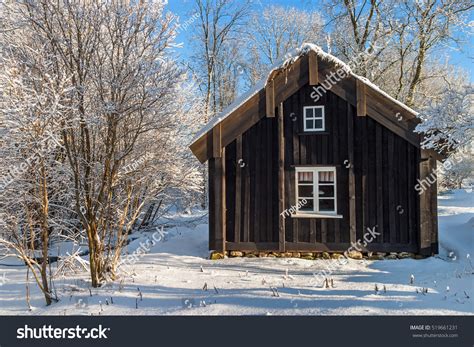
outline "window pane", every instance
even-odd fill
[[[312,199],[299,199],[298,206],[298,211],[307,212],[314,212],[314,200]]]
[[[320,185],[319,188],[319,197],[323,198],[334,197],[334,187],[333,185],[329,185],[325,186],[326,185]]]
[[[322,129],[323,125],[323,123],[322,119],[315,119],[314,122],[315,126],[314,124],[314,129]]]
[[[319,183],[334,183],[334,172],[332,171],[323,171],[319,172]]]
[[[311,185],[307,185],[301,186],[301,184],[298,188],[298,195],[300,198],[307,197],[313,197],[313,186]]]
[[[308,120],[307,118],[306,123],[306,130],[310,130],[314,129],[314,121],[312,120]]]
[[[321,108],[318,108],[314,109],[314,116],[318,118],[322,118],[323,114],[323,109]]]
[[[313,172],[298,172],[298,183],[313,183]]]
[[[305,117],[308,118],[314,118],[314,109],[310,108],[306,108],[308,109],[305,109]]]
[[[319,202],[319,211],[322,212],[335,212],[335,200],[333,199],[320,199]]]

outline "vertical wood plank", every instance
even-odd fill
[[[414,149],[412,145],[408,143],[407,150],[407,173],[408,181],[406,189],[407,189],[407,208],[408,230],[408,238],[407,242],[410,244],[416,244],[416,238],[415,227],[416,223],[414,220],[415,213],[414,212],[414,208],[417,208],[416,203],[416,192],[414,188],[415,185],[414,166],[416,163],[414,159]]]
[[[209,177],[210,197],[209,201],[210,211],[210,234],[209,236],[210,248],[220,252],[225,252],[225,237],[226,223],[225,218],[226,214],[225,187],[225,150],[222,151],[222,156],[217,158],[211,158],[209,162]]]
[[[327,235],[327,229],[328,231],[327,224],[328,220],[326,219],[321,219],[321,241],[322,243],[326,243],[328,242]]]
[[[310,51],[308,59],[309,69],[309,85],[312,86],[316,85],[319,83],[318,72],[318,61],[316,53],[312,51]]]
[[[438,213],[437,190],[437,180],[432,184],[430,193],[431,195],[431,211],[430,209],[432,225],[431,226],[431,254],[439,254],[438,233]],[[430,157],[430,167],[433,172],[437,172],[437,164],[436,159]]]
[[[293,161],[293,165],[300,165],[300,139],[299,132],[300,126],[303,122],[303,118],[302,114],[300,93],[296,93],[292,98],[292,108],[294,113],[300,115],[298,121],[292,123]],[[290,201],[288,202],[288,206],[297,205],[296,196],[296,173],[294,169],[292,169],[290,183],[292,196]],[[300,226],[298,218],[291,218],[292,222],[292,238],[293,242],[298,242],[298,235]]]
[[[396,232],[395,243],[400,243],[401,237],[401,213],[403,208],[402,203],[400,200],[400,192],[401,178],[399,173],[400,163],[400,151],[402,144],[402,139],[398,135],[394,135],[394,147],[395,149],[393,166],[392,170],[392,174],[394,179],[393,189],[395,204],[395,209],[394,207],[395,215],[395,228]]]
[[[352,105],[347,102],[347,119],[348,159],[348,163],[345,165],[349,165],[349,176],[348,174],[349,182],[349,214],[350,242],[356,242],[357,237],[356,236],[356,182],[354,168],[355,163],[354,152],[354,117]]]
[[[243,191],[243,233],[242,242],[250,242],[250,199],[251,201],[250,192],[250,158],[251,156],[249,139],[251,136],[251,130],[244,134],[243,139],[244,160],[245,164],[243,184],[244,184]]]
[[[401,207],[401,210],[399,210],[400,224],[399,230],[400,236],[400,243],[404,244],[408,244],[408,213],[407,190],[406,188],[408,184],[407,173],[406,167],[409,165],[407,161],[407,145],[410,145],[405,140],[401,139],[400,145],[398,149],[399,155],[399,164],[398,168],[399,184],[399,203]]]
[[[367,113],[366,98],[366,84],[358,79],[356,79],[356,89],[357,109],[357,116],[361,117],[365,117]]]
[[[268,81],[267,80],[267,84],[265,88],[266,100],[266,116],[269,117],[275,117],[275,105],[274,84],[274,80],[272,79]]]
[[[252,176],[254,184],[253,185],[251,191],[252,198],[251,199],[254,203],[252,213],[253,211],[253,239],[256,243],[260,242],[260,237],[264,235],[262,235],[262,217],[261,215],[264,210],[262,212],[262,184],[261,180],[262,174],[262,167],[264,164],[262,161],[263,149],[262,151],[263,133],[263,121],[260,121],[255,125],[256,131],[254,134],[255,139],[255,147],[253,147],[254,151],[252,155],[255,159],[252,163],[255,169]]]
[[[389,131],[388,134],[388,181],[388,202],[389,200],[388,209],[389,222],[390,234],[390,243],[396,243],[396,237],[397,232],[396,225],[396,218],[395,213],[397,213],[395,199],[395,174],[394,159],[395,155],[394,140],[394,134]]]
[[[279,120],[268,119],[266,123],[266,132],[264,150],[265,174],[263,183],[266,187],[266,194],[269,198],[262,197],[265,202],[266,236],[266,242],[273,242],[273,228],[274,228],[272,215],[273,209],[273,202],[277,198],[275,193],[279,190],[275,187],[272,172],[273,174],[273,167],[275,152],[275,147],[272,147],[273,143],[272,131],[274,131],[273,124]]]
[[[332,128],[333,155],[332,162],[338,166],[341,162],[339,156],[339,152],[340,130],[339,123],[338,119],[340,114],[344,114],[343,111],[344,111],[343,106],[344,101],[338,97],[334,97],[332,98],[334,105],[334,110],[331,116],[332,120],[331,124]],[[336,201],[337,209],[336,213],[340,214],[341,210],[342,210],[341,206],[342,202],[340,192],[342,189],[340,182],[341,182],[342,170],[336,167],[336,182],[338,189],[336,189],[336,193],[335,197]],[[334,243],[341,243],[340,224],[341,224],[339,219],[333,220],[334,230]]]
[[[292,171],[291,166],[294,162],[293,155],[293,143],[292,139],[293,125],[294,121],[288,117],[285,118],[285,113],[287,116],[293,112],[291,98],[284,102],[282,110],[283,112],[283,127],[285,143],[284,166],[284,179],[285,183],[284,190],[284,209],[289,208],[291,203],[290,202],[292,198]],[[284,225],[285,223],[285,241],[292,241],[293,226],[293,222],[292,218],[285,218]],[[296,122],[300,121],[298,118]]]
[[[278,110],[278,191],[279,207],[278,211],[279,215],[279,249],[281,252],[285,252],[285,222],[284,217],[282,213],[285,209],[285,148],[284,125],[284,116],[283,103],[280,103]]]
[[[384,208],[383,185],[383,180],[388,178],[384,177],[383,168],[383,156],[382,127],[378,124],[376,124],[376,190],[377,212],[377,221],[378,231],[382,236],[377,239],[376,242],[382,242],[383,235],[384,231],[384,214],[383,212]]]
[[[212,137],[213,141],[212,142],[212,148],[213,158],[217,158],[221,157],[222,149],[221,150],[222,144],[221,123],[218,123],[212,130]]]
[[[242,208],[242,170],[245,169],[245,163],[243,159],[242,146],[242,137],[241,135],[236,138],[236,166],[235,199],[235,207],[234,236],[234,242],[240,242],[241,238],[241,220],[242,216],[241,212]]]
[[[420,241],[419,250],[420,254],[427,255],[431,254],[432,219],[431,210],[432,203],[431,202],[431,193],[432,185],[428,184],[423,185],[426,189],[423,190],[420,196],[420,204],[419,208],[420,212]],[[431,182],[435,174],[432,171],[430,157],[426,150],[421,149],[421,156],[419,165],[420,175],[420,181],[425,182]]]
[[[364,119],[357,119],[361,126],[360,128],[361,130],[360,134],[362,143],[362,156],[358,159],[362,161],[360,164],[362,168],[362,231],[363,235],[367,229],[372,227],[369,222],[370,203],[369,192],[369,154],[369,147],[368,124],[370,120],[368,117]]]

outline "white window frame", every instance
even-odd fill
[[[342,218],[342,216],[337,214],[337,170],[335,166],[312,166],[306,167],[303,166],[295,168],[295,180],[296,212],[292,217],[309,217]],[[319,211],[319,203],[321,198],[319,196],[319,172],[327,172],[334,172],[334,184],[321,184],[324,185],[334,185],[334,198],[322,198],[325,199],[334,199],[334,211]],[[313,176],[313,181],[312,185],[313,189],[313,211],[301,211],[299,205],[299,186],[298,177],[300,172],[312,172]],[[306,197],[302,197],[302,199]]]
[[[305,106],[303,109],[303,121],[304,131],[306,132],[310,132],[325,131],[325,111],[324,106]],[[307,128],[307,120],[311,120],[313,121],[318,120],[322,120],[322,126],[319,128]],[[321,116],[315,116],[314,110],[316,110],[317,109],[321,109]],[[312,116],[308,117],[307,113],[308,109],[312,111]]]

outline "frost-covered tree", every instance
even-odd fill
[[[263,78],[269,67],[274,64],[286,54],[306,42],[321,44],[323,40],[322,28],[324,23],[320,13],[316,11],[309,12],[291,7],[274,6],[273,5],[264,8],[262,13],[255,11],[252,15],[248,27],[248,37],[247,50],[248,62],[243,66],[248,72],[248,78],[251,85]]]
[[[190,89],[185,87],[185,75],[175,62],[172,49],[174,37],[173,16],[165,12],[163,3],[151,1],[140,2],[64,1],[53,2],[41,0],[36,2],[22,1],[2,5],[15,15],[4,19],[15,18],[20,20],[32,41],[40,44],[43,50],[41,55],[50,59],[48,69],[42,77],[64,92],[58,93],[56,103],[62,107],[60,111],[47,113],[47,121],[52,124],[54,134],[58,134],[61,159],[57,161],[59,170],[65,174],[67,184],[60,192],[63,199],[59,205],[71,214],[57,222],[62,226],[69,225],[80,230],[88,243],[91,280],[94,287],[99,286],[108,278],[115,278],[117,264],[129,233],[146,223],[151,223],[161,206],[198,189],[201,183],[196,161],[192,159],[186,146],[197,123],[196,118],[201,110]],[[16,61],[28,68],[28,59],[34,59],[35,53],[12,21],[6,45],[13,48],[18,47],[30,54],[26,62]],[[49,175],[52,184],[57,184],[55,175]],[[21,80],[26,76],[21,69],[18,73]],[[21,127],[6,135],[24,131]],[[31,114],[32,123],[39,115]],[[5,76],[5,85],[10,83]],[[20,85],[20,91],[27,94]]]
[[[242,35],[246,17],[249,11],[249,0],[240,1],[226,0],[195,0],[193,10],[198,14],[198,18],[195,23],[195,35],[193,35],[193,44],[195,52],[191,66],[197,78],[199,87],[203,95],[205,107],[204,122],[206,122],[229,103],[229,99],[226,95],[224,100],[220,100],[221,83],[224,77],[231,77],[228,72],[235,70],[235,65],[233,59],[236,53],[233,49],[236,43]],[[233,52],[233,56],[228,54]]]
[[[459,150],[443,163],[442,169],[439,176],[441,187],[447,189],[461,189],[465,185],[472,185],[474,182],[474,144],[460,150]]]
[[[66,191],[69,184],[67,170],[64,166],[65,156],[61,145],[59,129],[57,122],[69,107],[62,102],[70,92],[68,77],[64,74],[59,75],[54,72],[55,57],[50,54],[43,41],[36,40],[26,23],[18,13],[2,6],[1,16],[4,31],[0,35],[0,44],[2,51],[0,58],[0,121],[1,129],[0,152],[0,215],[2,222],[0,226],[0,243],[8,253],[21,259],[26,265],[44,296],[47,305],[51,305],[53,298],[49,261],[51,240],[58,240],[61,236],[72,235],[79,230],[66,221],[71,212],[64,208],[70,201],[71,195]]]
[[[473,86],[469,84],[446,84],[445,88],[441,92],[439,98],[432,101],[430,105],[426,107],[420,115],[423,121],[417,128],[417,131],[424,134],[424,140],[422,145],[427,148],[431,148],[448,153],[456,151],[457,148],[464,148],[472,144],[473,140],[474,129]]]
[[[453,46],[457,49],[463,46],[459,44],[466,40],[465,29],[469,27],[469,11],[473,6],[470,0],[449,0],[445,1],[433,0],[371,0],[366,1],[344,0],[325,0],[323,7],[328,15],[327,22],[331,32],[334,53],[347,62],[353,62],[355,56],[358,60],[352,65],[354,71],[368,78],[401,101],[412,107],[418,107],[424,103],[423,92],[429,85],[433,65],[439,64],[438,58],[446,57],[447,47]]]
[[[382,72],[385,59],[386,50],[389,46],[391,38],[392,29],[386,26],[384,22],[385,18],[390,18],[393,14],[393,0],[372,0],[364,1],[346,0],[342,1],[336,0],[326,0],[321,4],[322,12],[326,14],[326,27],[331,38],[331,44],[330,48],[331,52],[343,60],[350,64],[352,70],[359,74],[368,78],[375,82],[375,78]]]

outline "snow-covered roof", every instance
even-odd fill
[[[366,84],[413,115],[418,117],[418,113],[403,103],[394,98],[374,84],[366,78],[356,74],[352,70],[349,65],[336,57],[326,52],[320,47],[314,44],[308,43],[304,43],[298,48],[291,51],[273,65],[268,71],[265,78],[262,79],[258,82],[249,90],[240,96],[220,113],[214,117],[203,127],[197,133],[191,143],[195,142],[219,123],[229,116],[243,104],[266,87],[269,76],[271,76],[273,72],[287,67],[292,64],[302,56],[305,55],[311,51],[316,53],[317,56],[323,60],[331,63],[345,70],[350,75]]]

